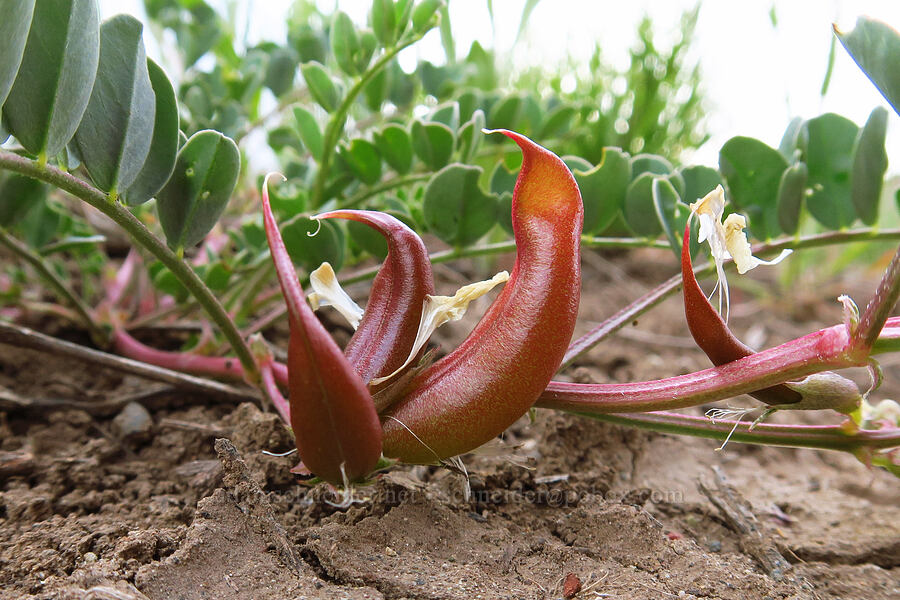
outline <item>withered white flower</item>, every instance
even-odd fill
[[[414,359],[436,329],[447,322],[460,320],[464,315],[470,302],[486,294],[497,285],[508,281],[510,274],[506,271],[501,271],[488,280],[477,282],[463,286],[452,296],[437,296],[427,295],[425,301],[416,338],[408,358],[399,368],[392,373],[383,377],[374,379],[369,383],[376,384],[388,380],[401,371]]]
[[[364,312],[362,308],[357,305],[341,287],[331,265],[325,261],[320,267],[310,273],[310,284],[314,291],[308,295],[308,301],[314,311],[323,306],[333,306],[348,322],[356,330]]]
[[[724,189],[719,185],[704,197],[690,205],[692,216],[696,215],[699,222],[699,242],[708,241],[717,274],[717,284],[711,295],[719,293],[719,310],[727,322],[729,309],[729,292],[727,279],[724,270],[724,260],[733,259],[740,275],[760,265],[773,265],[779,263],[793,251],[784,249],[779,256],[770,261],[765,261],[752,255],[751,248],[744,231],[746,220],[743,215],[733,213],[723,220],[725,201]],[[725,307],[723,314],[723,298]]]
[[[390,379],[409,365],[436,329],[447,322],[461,320],[471,302],[487,293],[497,285],[506,282],[509,278],[509,273],[503,270],[490,279],[462,286],[453,296],[426,296],[416,338],[408,358],[395,372],[383,377],[373,379],[369,384],[377,384]],[[325,306],[332,306],[344,317],[353,328],[357,328],[364,312],[341,287],[329,262],[325,262],[310,274],[310,284],[314,291],[307,296],[313,311]]]

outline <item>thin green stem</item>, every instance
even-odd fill
[[[81,322],[87,329],[94,343],[101,347],[107,347],[110,337],[100,324],[95,321],[88,307],[84,302],[57,274],[42,256],[33,251],[25,244],[10,235],[4,228],[0,227],[0,244],[6,247],[24,261],[31,265],[38,275],[42,279],[52,288],[57,295],[71,306],[77,314]]]
[[[431,173],[418,173],[389,179],[367,188],[342,202],[341,203],[341,208],[353,208],[361,204],[370,198],[384,192],[411,184],[427,180],[434,174]]]
[[[7,169],[50,184],[86,202],[113,220],[129,234],[135,242],[146,249],[166,266],[197,300],[210,318],[221,330],[234,350],[250,381],[258,381],[259,375],[252,353],[234,323],[215,296],[191,268],[145,227],[143,223],[122,205],[112,201],[104,194],[83,180],[49,165],[42,166],[36,161],[5,151],[0,151],[0,168]]]
[[[397,46],[387,50],[360,78],[348,91],[331,117],[326,127],[323,138],[323,152],[310,198],[313,209],[320,207],[324,200],[325,186],[330,172],[331,162],[336,150],[337,142],[345,124],[348,113],[353,103],[366,85],[401,51],[421,39],[423,34],[415,34],[399,42]]]
[[[575,412],[575,414],[621,425],[641,428],[666,433],[745,443],[791,447],[848,451],[854,453],[864,449],[875,450],[894,448],[900,446],[900,429],[864,430],[853,430],[837,425],[816,426],[812,425],[787,425],[760,423],[750,430],[750,422],[741,422],[735,429],[736,422],[732,420],[711,420],[705,417],[685,415],[669,412],[659,412],[628,414],[592,414]]]
[[[266,122],[280,114],[294,104],[303,100],[309,97],[308,89],[303,88],[299,88],[290,92],[284,97],[280,99],[278,104],[274,109],[267,113],[260,116],[245,126],[242,130],[237,133],[233,139],[238,145],[248,135],[257,129],[263,126]]]

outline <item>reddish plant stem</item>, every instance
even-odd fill
[[[537,402],[538,407],[593,413],[645,412],[681,408],[724,399],[770,386],[824,370],[867,365],[867,357],[848,352],[849,336],[845,326],[837,325],[721,366],[686,375],[646,382],[614,384],[586,384],[551,382]]]
[[[865,359],[849,360],[838,347],[827,354],[817,355],[816,346],[822,339],[834,338],[844,326],[838,325],[732,363],[686,375],[654,381],[614,384],[580,384],[552,381],[536,403],[538,407],[573,411],[592,414],[602,414],[660,410],[688,407],[724,399],[815,372],[835,368],[865,365]],[[113,339],[118,352],[131,358],[171,369],[237,380],[243,379],[243,371],[239,363],[232,359],[156,350],[139,342],[122,329],[113,332]],[[900,317],[891,317],[887,322],[873,350],[877,353],[900,349]],[[287,366],[274,360],[271,367],[274,379],[281,386],[287,386]]]
[[[142,343],[127,333],[124,329],[118,328],[112,333],[112,342],[117,351],[124,356],[147,363],[177,371],[218,377],[234,380],[244,380],[245,372],[240,362],[234,358],[205,356],[183,352],[164,351],[152,348]]]
[[[274,372],[276,365],[275,361],[271,360],[265,362],[261,362],[259,366],[263,389],[265,393],[285,423],[291,423],[289,403],[282,394],[278,386]],[[286,367],[284,372],[286,380]]]
[[[873,297],[867,306],[862,316],[857,330],[854,335],[854,344],[862,351],[868,351],[877,341],[890,313],[900,297],[900,248],[897,249]]]

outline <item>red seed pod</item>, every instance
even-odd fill
[[[434,294],[433,276],[427,250],[419,236],[402,222],[388,214],[371,211],[344,209],[319,214],[317,218],[339,218],[357,221],[368,225],[384,236],[388,244],[388,253],[373,283],[364,314],[356,331],[345,348],[344,354],[366,383],[395,372],[408,358],[415,339],[426,295]]]
[[[516,260],[508,283],[474,330],[460,347],[415,377],[406,394],[383,417],[385,456],[415,463],[428,463],[467,452],[497,436],[530,408],[557,369],[573,334],[580,295],[580,240],[583,218],[581,195],[570,171],[557,156],[517,133],[500,130],[519,145],[523,153],[523,162],[513,195],[512,220],[517,250]]]
[[[267,187],[267,177],[262,196],[265,231],[278,277],[288,308],[290,331],[288,354],[288,380],[291,423],[300,456],[306,468],[324,480],[337,485],[363,478],[373,471],[381,455],[381,429],[371,396],[364,382],[308,306],[271,210]]]
[[[690,252],[690,223],[685,228],[681,256],[683,297],[686,320],[693,338],[697,344],[706,354],[715,366],[719,366],[754,354],[753,350],[736,338],[719,313],[712,305],[700,287],[694,275]],[[795,403],[801,401],[802,395],[784,385],[777,385],[750,393],[751,396],[769,405],[782,405]]]

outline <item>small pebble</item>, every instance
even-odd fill
[[[390,547],[388,546],[386,547],[385,548],[385,554],[389,556],[394,557],[398,556],[398,553]]]
[[[113,420],[113,427],[122,438],[129,439],[135,439],[148,437],[151,431],[153,424],[152,417],[145,407],[139,403],[135,402],[129,402]]]
[[[579,577],[574,573],[571,572],[566,574],[563,585],[563,596],[566,600],[570,600],[576,596],[582,589],[582,583]]]
[[[719,553],[722,549],[722,542],[717,540],[713,540],[708,543],[708,548],[710,552]]]
[[[83,555],[83,559],[85,563],[92,563],[97,561],[98,560],[98,556],[93,552],[87,552]]]

